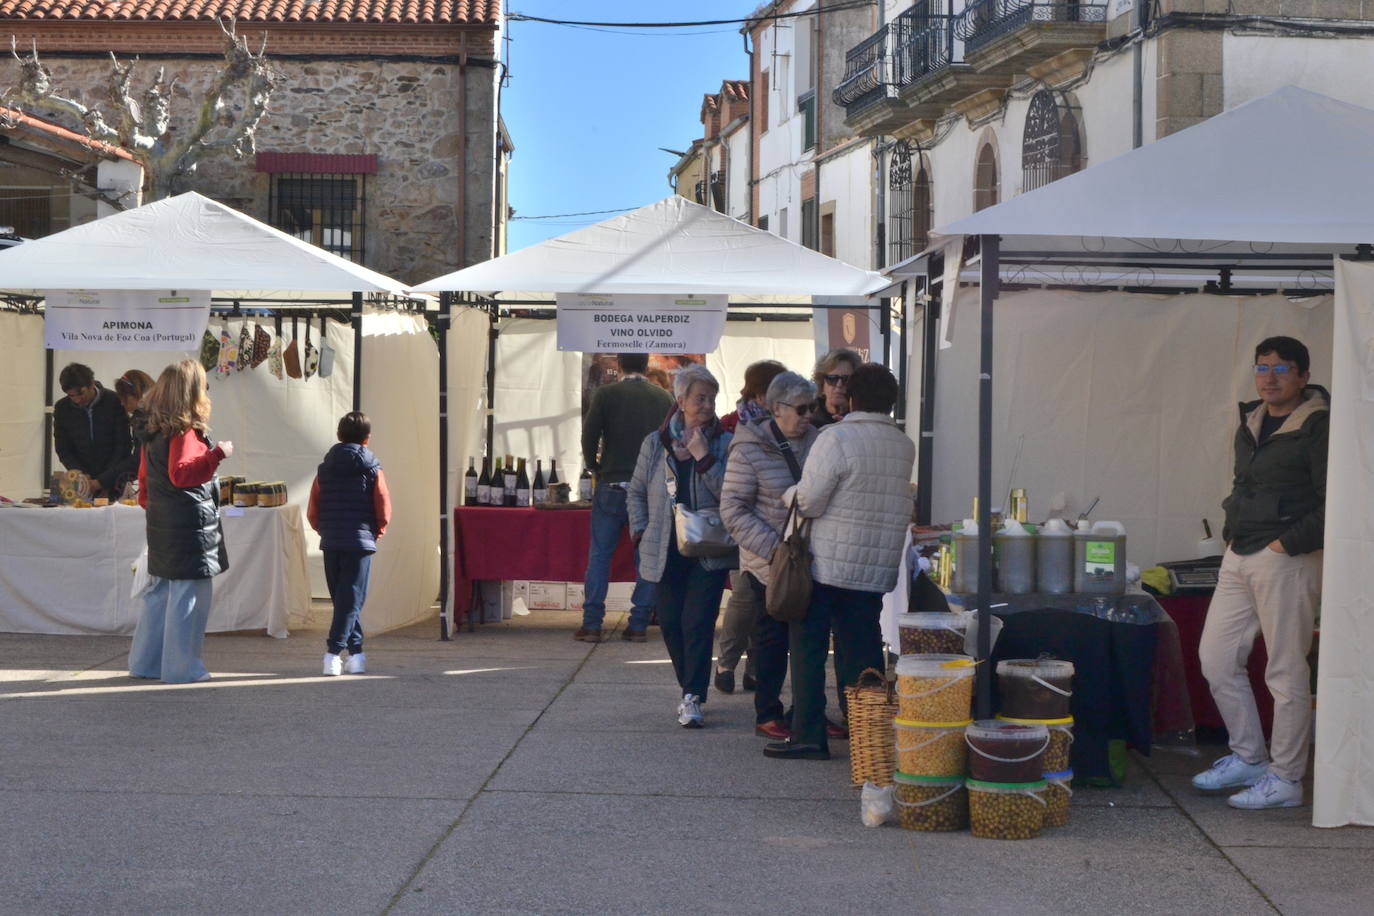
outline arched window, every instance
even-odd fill
[[[925,247],[932,222],[932,200],[930,170],[926,157],[903,140],[894,144],[889,162],[889,264],[895,264],[917,253]]]
[[[1069,94],[1054,90],[1042,90],[1032,96],[1027,115],[1023,138],[1023,191],[1029,191],[1081,170],[1085,163],[1081,125],[1081,110]]]
[[[1000,195],[996,148],[990,142],[984,144],[978,153],[975,176],[974,199],[974,210],[979,211],[999,203]]]

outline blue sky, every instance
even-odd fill
[[[684,150],[703,131],[698,117],[703,94],[718,91],[723,79],[748,79],[748,61],[739,24],[672,29],[593,29],[515,20],[508,25],[510,81],[501,95],[502,113],[517,149],[511,163],[510,200],[518,217],[640,207],[670,194],[666,173],[677,158],[657,148]],[[621,22],[693,21],[742,18],[757,9],[760,0],[655,0],[507,0],[509,12],[566,20]],[[513,251],[612,216],[607,214],[552,220],[512,220],[508,247]]]

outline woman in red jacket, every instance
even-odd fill
[[[205,680],[210,676],[200,657],[212,596],[211,578],[229,568],[219,515],[215,473],[219,463],[233,453],[232,442],[213,443],[207,436],[211,406],[203,367],[196,361],[186,360],[167,367],[147,396],[149,438],[139,468],[139,502],[146,509],[147,567],[151,582],[129,655],[129,675],[175,683]]]

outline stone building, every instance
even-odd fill
[[[718,92],[704,95],[700,115],[704,136],[694,142],[669,172],[670,183],[678,194],[741,220],[750,221],[750,183],[749,82],[745,80],[724,80]]]
[[[500,0],[357,0],[349,3],[247,0],[160,3],[153,0],[0,0],[0,39],[11,34],[21,50],[34,44],[60,92],[93,102],[107,93],[111,50],[124,61],[138,57],[134,81],[136,96],[161,67],[173,78],[172,129],[186,129],[223,64],[224,36],[217,19],[232,20],[255,51],[265,39],[267,58],[282,77],[256,133],[256,157],[206,157],[180,190],[195,190],[339,254],[406,281],[418,282],[502,253],[505,216],[505,160],[514,149],[500,121],[498,44],[503,24]],[[10,56],[0,66],[0,87],[15,84],[18,63]]]

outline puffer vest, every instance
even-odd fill
[[[213,477],[205,483],[186,488],[178,487],[171,482],[168,469],[170,437],[159,432],[145,446],[147,499],[146,520],[146,536],[148,547],[148,571],[151,576],[180,580],[209,578],[224,572],[229,567],[218,509],[218,487]],[[210,448],[215,447],[203,433],[194,432]]]
[[[339,443],[332,447],[318,468],[319,496],[318,507],[321,550],[374,552],[376,548],[376,530],[377,524],[374,497],[376,476],[380,465],[372,452],[364,446],[352,443]]]

